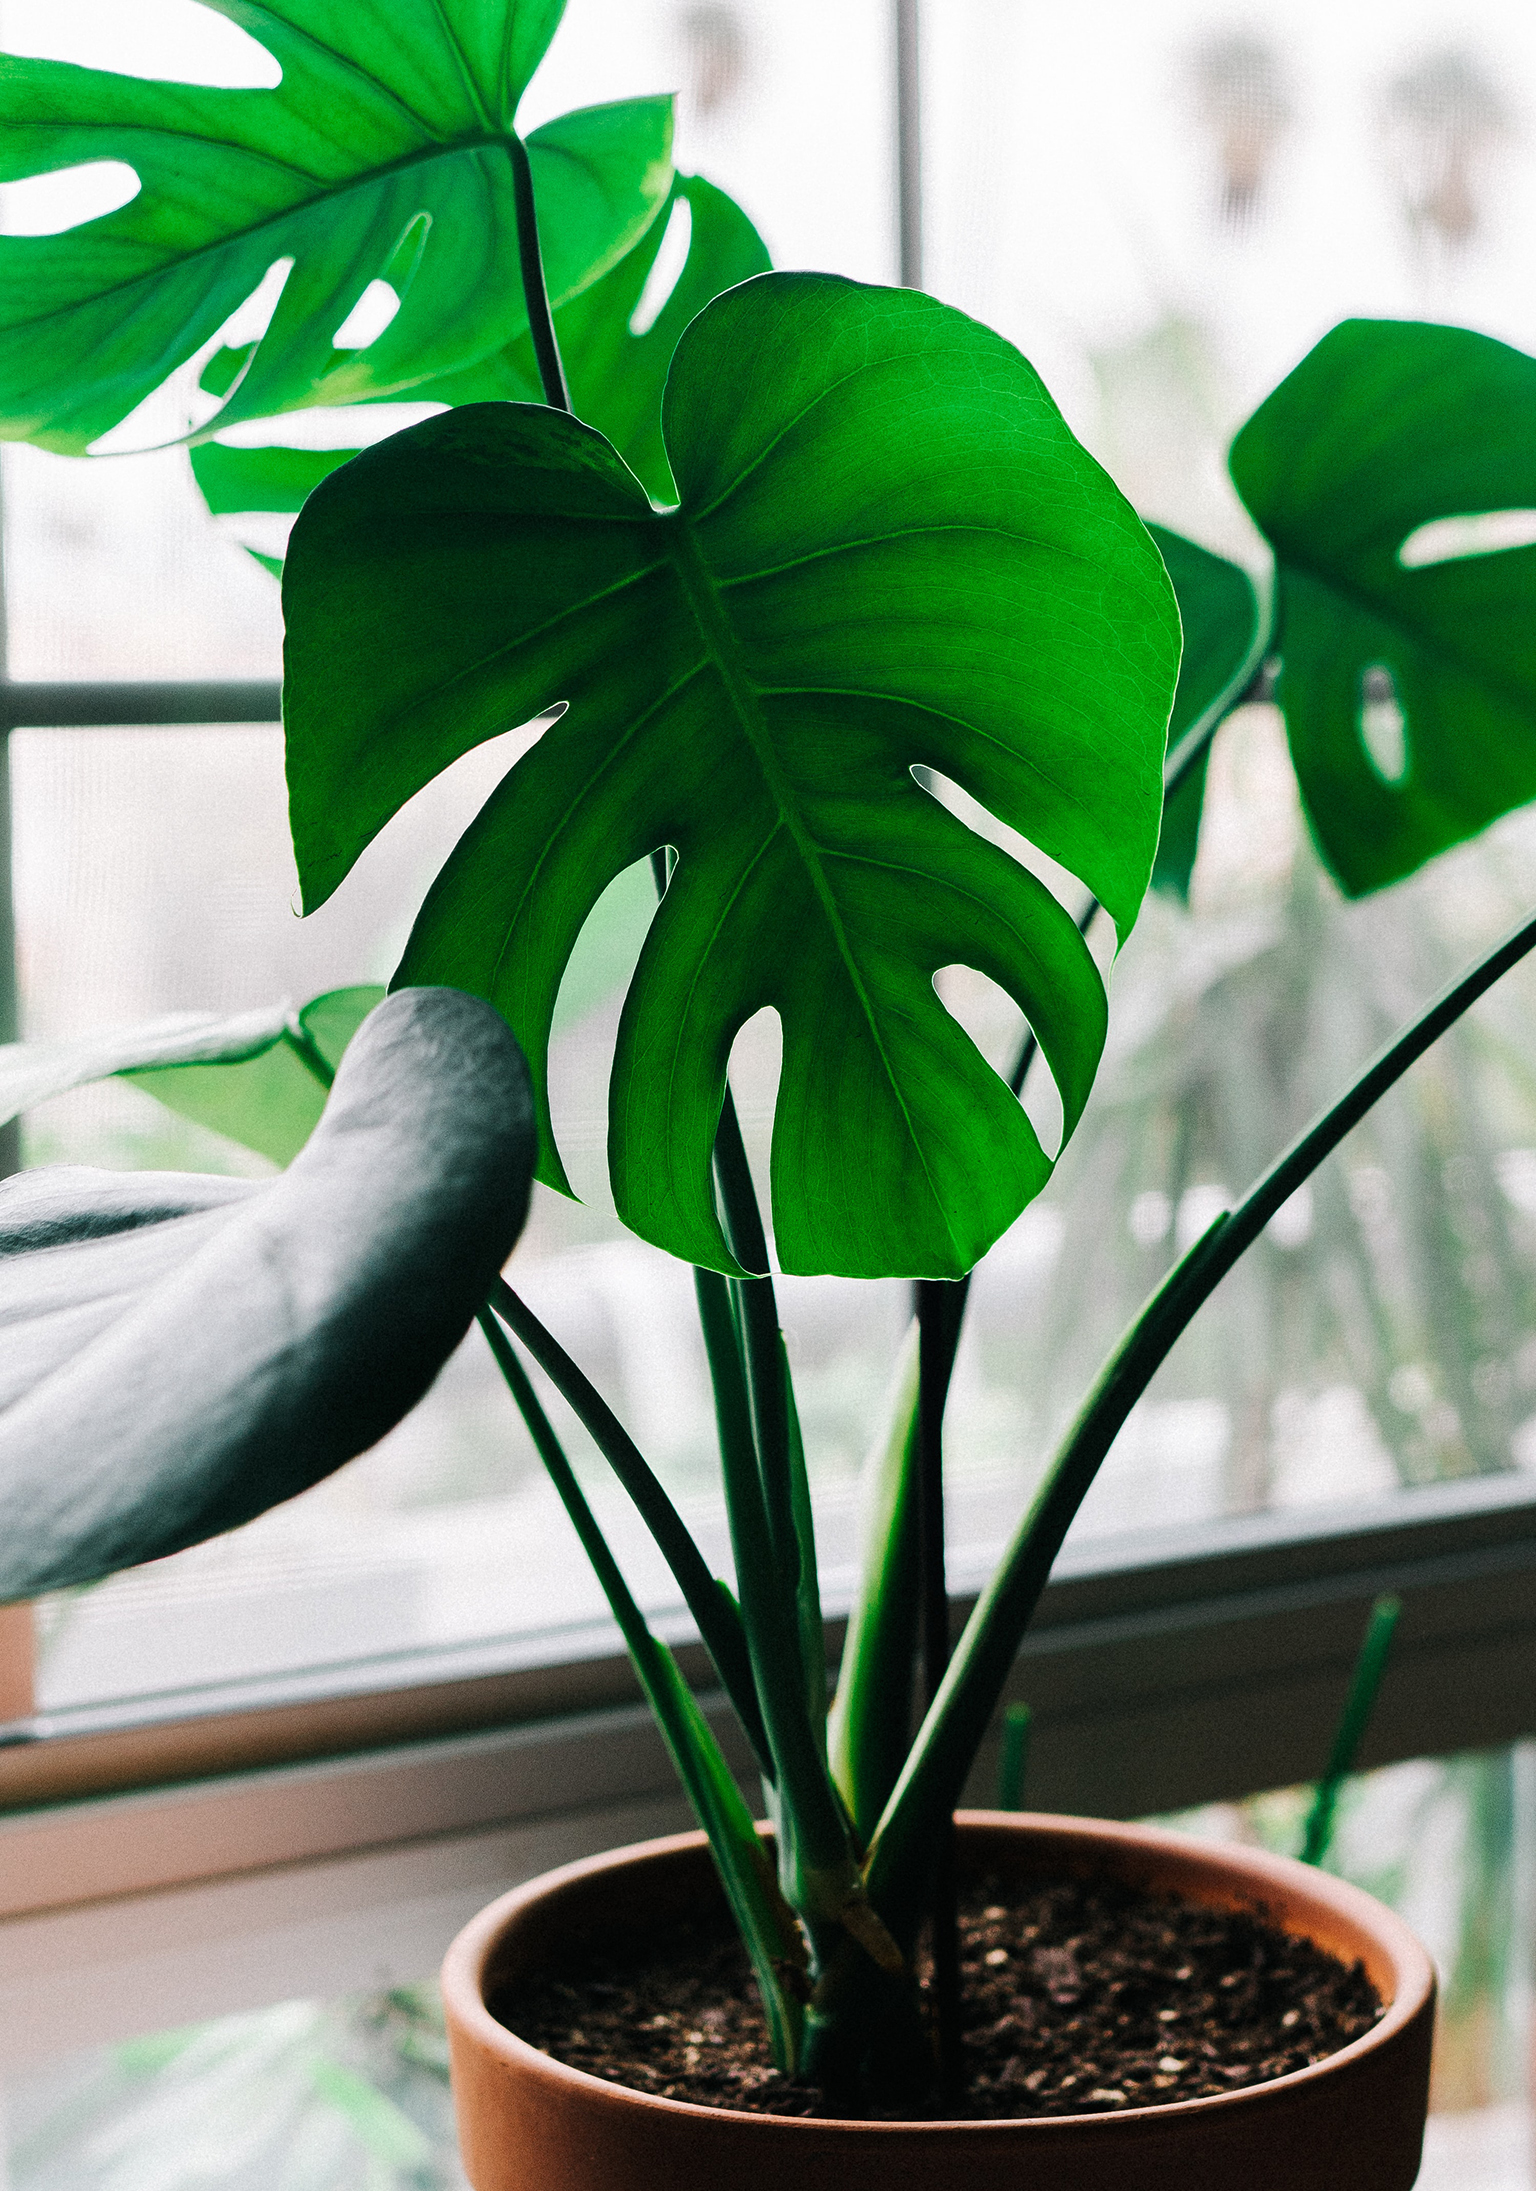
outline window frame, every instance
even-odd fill
[[[29,1622],[14,1614],[0,1632],[0,1865],[0,2069],[263,2002],[406,1982],[425,1976],[458,1924],[491,1894],[557,1862],[688,1823],[684,1799],[614,1631],[607,1623],[72,1711],[30,1715]],[[1325,1753],[1370,1604],[1385,1589],[1405,1601],[1393,1662],[1360,1757],[1364,1766],[1513,1742],[1536,1733],[1536,1480],[1515,1474],[1419,1487],[1363,1504],[1235,1517],[1068,1545],[1014,1666],[1007,1693],[1034,1708],[1029,1797],[1044,1808],[1128,1817],[1226,1799],[1310,1777]],[[6,671],[3,548],[0,552],[0,1043],[18,1038],[7,742],[11,730],[278,723],[281,687],[274,681],[13,682]],[[893,0],[894,195],[902,282],[921,285],[922,209],[919,0]],[[690,1624],[659,1621],[745,1783],[750,1763]],[[984,1803],[997,1775],[996,1727],[966,1793]],[[951,1595],[952,1622],[963,1621],[984,1578],[973,1573]],[[0,1176],[19,1165],[16,1122],[0,1130]],[[829,1661],[841,1652],[845,1607],[827,1622]]]

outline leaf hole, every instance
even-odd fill
[[[679,196],[674,203],[659,247],[640,296],[628,323],[631,335],[638,338],[649,332],[665,308],[683,274],[691,246],[693,209],[686,198]]]
[[[728,1074],[765,1229],[772,1251],[770,1168],[771,1138],[782,1072],[783,1032],[779,1013],[771,1006],[761,1007],[737,1032],[730,1051]]]
[[[616,1005],[628,986],[657,906],[651,863],[648,857],[623,870],[603,891],[583,924],[562,978],[555,1008],[552,1032],[557,1036],[580,1023],[602,1007]]]
[[[190,425],[201,428],[216,416],[248,370],[256,348],[271,322],[295,260],[287,255],[273,262],[249,294],[233,310],[221,327],[124,419],[91,445],[90,455],[129,454],[180,438]]]
[[[1514,508],[1446,517],[1427,522],[1408,535],[1398,550],[1397,562],[1405,569],[1425,568],[1448,562],[1510,551],[1536,543],[1536,510]]]
[[[381,277],[370,281],[332,337],[333,347],[339,350],[358,351],[368,348],[385,331],[400,309],[401,297],[393,285]]]
[[[5,0],[3,34],[5,51],[22,57],[57,60],[136,77],[221,88],[272,89],[283,80],[279,63],[258,41],[221,14],[195,0],[136,0],[134,5],[103,6],[102,0]]]
[[[1005,988],[984,973],[957,962],[940,969],[932,979],[935,992],[949,1014],[965,1032],[994,1071],[1005,1081],[1011,1074],[1029,1030],[1023,1014]],[[1048,1066],[1038,1062],[1028,1075],[1022,1102],[1042,1145],[1054,1158],[1061,1146],[1064,1116],[1060,1098]]]
[[[1402,783],[1408,772],[1407,722],[1390,669],[1385,664],[1371,664],[1362,673],[1358,722],[1361,742],[1373,770],[1388,786]]]
[[[111,214],[132,201],[141,189],[140,177],[130,165],[118,160],[104,158],[7,183],[0,193],[0,230],[11,236],[45,237],[62,234]]]

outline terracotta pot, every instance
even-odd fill
[[[443,1977],[462,2153],[474,2191],[919,2191],[1217,2191],[1294,2191],[1334,2183],[1343,2191],[1408,2191],[1419,2170],[1431,2051],[1435,1977],[1427,1954],[1402,1922],[1361,1891],[1290,1860],[1143,1827],[1029,1814],[960,1813],[962,1868],[1025,1877],[1105,1875],[1209,1905],[1254,1908],[1350,1962],[1360,1959],[1387,2008],[1376,2027],[1322,2063],[1230,2094],[1108,2114],[1015,2121],[881,2123],[788,2119],[662,2100],[560,2064],[519,2039],[488,2014],[484,1994],[518,1972],[558,1963],[564,1943],[589,1933],[664,1929],[670,1913],[718,1891],[702,1834],[661,1839],[556,1870],[502,1897],[464,1928],[447,1956]]]

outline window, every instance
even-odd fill
[[[79,1972],[117,1961],[148,2027],[422,1979],[452,1923],[506,1878],[571,1850],[680,1822],[681,1809],[577,1550],[477,1343],[468,1343],[416,1417],[332,1482],[231,1538],[38,1609],[37,1719],[0,1749],[1,2045],[61,2048]],[[1376,1729],[1383,1761],[1508,1742],[1531,1732],[1528,1571],[1536,1559],[1536,974],[1515,974],[1352,1141],[1203,1316],[1119,1441],[1018,1678],[1041,1710],[1040,1800],[1135,1812],[1239,1795],[1307,1772],[1372,1590],[1394,1579],[1410,1597],[1397,1695]],[[1006,0],[952,0],[923,18],[923,269],[928,287],[1014,338],[1139,509],[1241,559],[1254,547],[1220,465],[1229,431],[1323,329],[1347,313],[1444,317],[1536,347],[1525,247],[1536,162],[1524,130],[1536,74],[1530,29],[1508,0],[1465,0],[1408,23],[1381,7],[1206,10],[1105,0],[1052,19]],[[294,920],[274,691],[281,660],[277,593],[235,520],[208,521],[175,449],[82,463],[15,447],[3,455],[12,856],[22,1031],[41,1037],[185,1007],[231,1008],[388,976],[427,878],[510,758],[506,739],[471,756],[393,825],[320,915]],[[1527,904],[1536,830],[1528,811],[1384,897],[1343,905],[1312,854],[1274,708],[1256,703],[1221,733],[1189,908],[1154,898],[1115,973],[1112,1046],[1093,1106],[1055,1181],[979,1279],[949,1425],[956,1588],[974,1589],[1091,1366],[1189,1232],[1262,1165],[1394,1023]],[[777,262],[896,277],[893,7],[573,0],[537,94],[547,110],[681,83],[679,160],[728,186],[759,222]],[[563,998],[554,1102],[580,1205],[541,1194],[518,1265],[524,1290],[612,1398],[713,1556],[726,1560],[687,1282],[616,1227],[603,1183],[605,1049],[647,912],[643,878],[627,878],[594,917]],[[906,1309],[903,1289],[796,1280],[783,1287],[814,1468],[830,1604],[848,1584],[862,1443]],[[25,1159],[228,1168],[251,1160],[113,1083],[59,1099],[25,1121]],[[111,9],[10,4],[0,41],[90,59]],[[771,1027],[752,1026],[733,1064],[754,1159],[765,1158],[777,1063]],[[672,1615],[667,1576],[594,1461],[590,1486],[645,1603]],[[946,1001],[998,1059],[1016,1032],[995,991],[955,974]],[[1391,773],[1394,696],[1371,688],[1361,726]],[[176,57],[201,9],[145,5]]]

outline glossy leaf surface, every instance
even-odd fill
[[[290,1170],[266,1184],[190,1175],[46,1168],[17,1175],[0,1189],[0,1601],[22,1598],[161,1556],[238,1525],[304,1489],[377,1440],[419,1400],[464,1332],[522,1228],[534,1142],[526,1067],[503,1021],[476,1000],[448,990],[415,990],[387,999],[347,1053],[322,1122]]]
[[[148,81],[49,61],[0,56],[0,182],[106,159],[130,164],[142,188],[124,207],[55,236],[0,236],[0,434],[78,453],[115,425],[211,338],[277,265],[291,261],[271,323],[226,393],[218,425],[311,405],[396,396],[503,350],[526,327],[508,147],[516,106],[561,16],[563,0],[392,0],[387,8],[345,6],[334,0],[205,0],[261,42],[283,68],[277,89],[219,89]],[[658,97],[580,111],[544,126],[528,139],[549,289],[556,302],[573,296],[616,264],[655,218],[670,188],[671,100]],[[371,282],[386,281],[400,302],[392,321],[363,349],[338,349],[333,340]]]
[[[1528,519],[1536,504],[1536,360],[1483,335],[1438,325],[1352,320],[1332,330],[1263,405],[1234,440],[1229,465],[1241,495],[1276,551],[1280,593],[1281,702],[1308,822],[1324,858],[1347,893],[1355,896],[1396,880],[1536,795],[1536,545],[1498,547],[1500,530],[1477,525],[1490,512]]]
[[[941,771],[1085,881],[1127,931],[1153,864],[1178,637],[1171,589],[1147,534],[1009,344],[931,298],[812,275],[766,275],[714,300],[683,335],[667,388],[664,431],[682,508],[659,515],[605,441],[572,418],[528,406],[468,406],[380,444],[323,483],[296,521],[285,578],[288,755],[292,821],[306,909],[324,901],[390,814],[459,753],[562,700],[569,710],[512,770],[449,859],[418,920],[399,979],[452,981],[498,1003],[529,1053],[541,1106],[541,1176],[564,1185],[543,1089],[548,1030],[561,975],[585,916],[615,874],[664,843],[679,863],[642,952],[621,1019],[610,1101],[610,1165],[619,1209],[634,1230],[698,1264],[734,1269],[712,1202],[710,1159],[733,1035],[762,1006],[778,1011],[785,1035],[771,1169],[778,1254],[786,1270],[953,1275],[972,1265],[1043,1183],[1051,1167],[1027,1118],[933,993],[934,971],[963,961],[1006,987],[1030,1017],[1075,1124],[1103,1046],[1104,989],[1073,922],[1040,883],[916,784],[915,764]]]
[[[1178,600],[1184,644],[1169,732],[1169,751],[1228,691],[1253,653],[1259,626],[1259,604],[1251,579],[1239,566],[1160,526],[1148,527],[1161,552]],[[1152,880],[1154,887],[1186,903],[1197,850],[1209,755],[1209,747],[1167,799]]]

